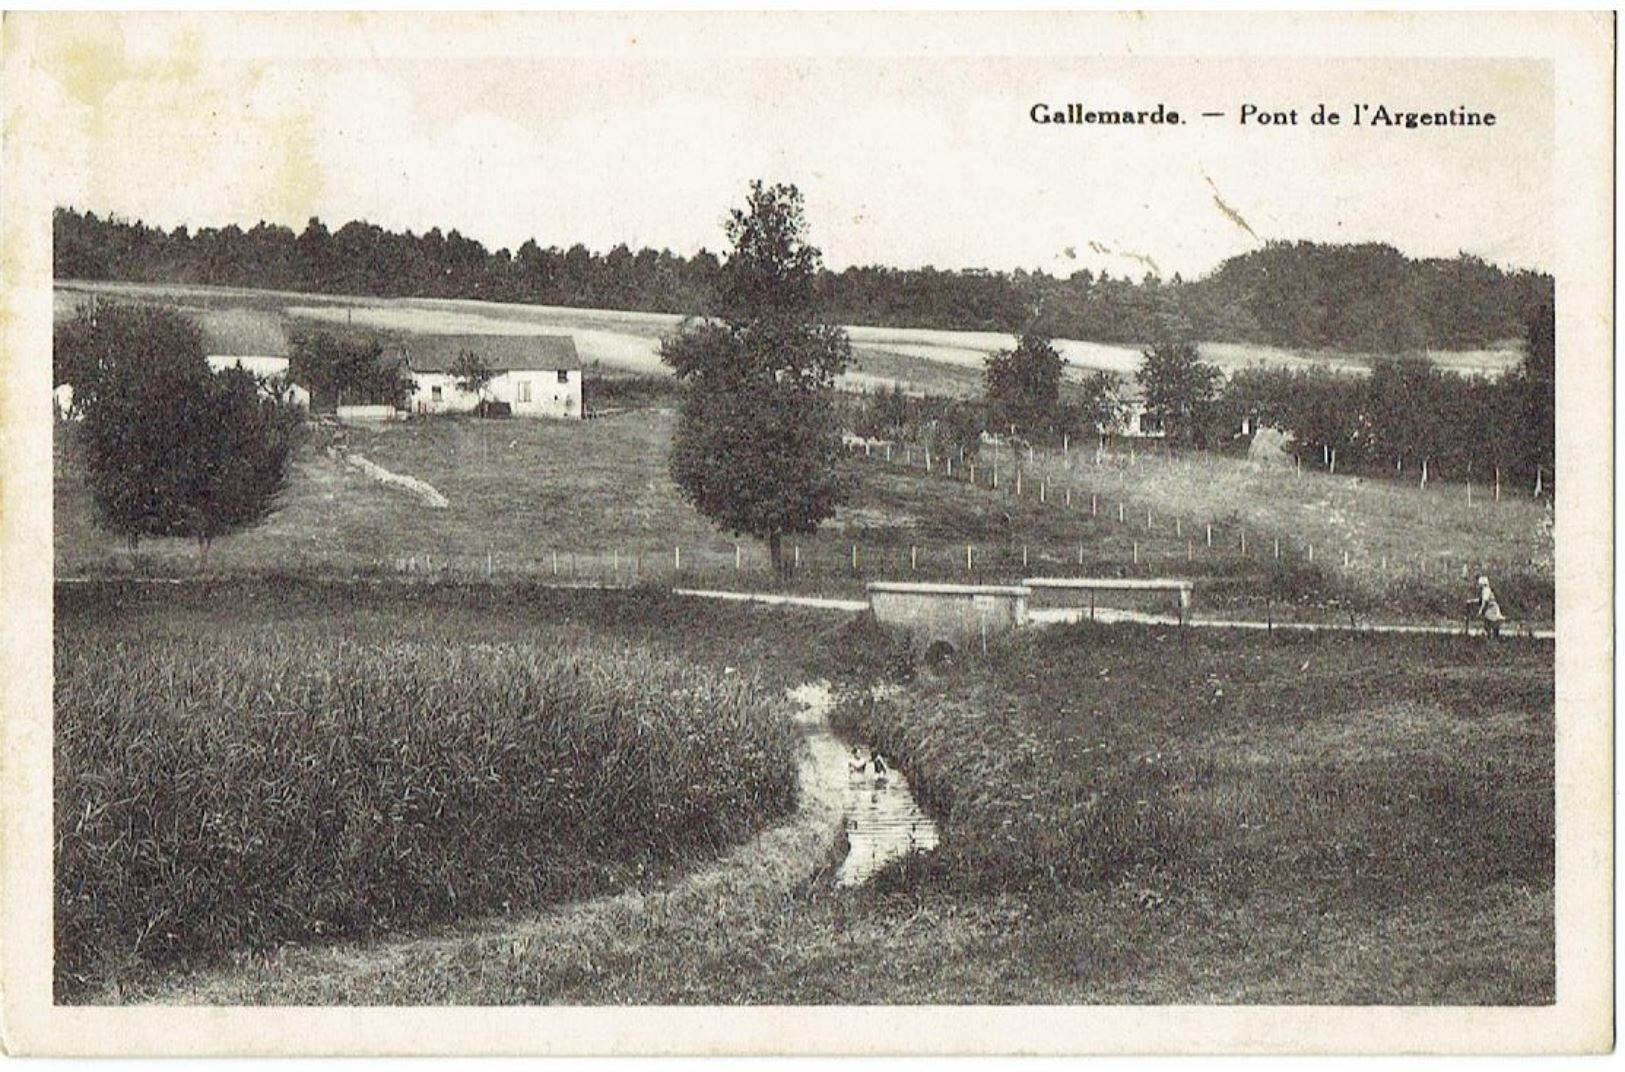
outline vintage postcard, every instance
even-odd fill
[[[4,689],[1,982],[5,1047],[21,1054],[598,1054],[1569,1053],[1613,1047],[1613,15],[1599,14],[15,14],[4,17],[0,421]]]

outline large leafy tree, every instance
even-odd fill
[[[732,209],[726,229],[732,250],[720,273],[713,318],[685,324],[662,341],[662,357],[686,387],[670,458],[672,477],[686,499],[725,530],[766,540],[776,572],[783,572],[782,538],[787,535],[811,533],[834,512],[845,492],[839,473],[839,429],[832,398],[834,379],[851,358],[845,331],[821,321],[816,312],[814,286],[821,252],[807,242],[802,194],[792,185],[765,186],[753,181],[745,209]]]
[[[1143,352],[1138,377],[1148,411],[1160,416],[1170,437],[1204,446],[1207,420],[1223,380],[1222,372],[1215,366],[1202,362],[1195,344],[1187,341],[1164,341]]]
[[[81,435],[90,485],[101,523],[134,546],[141,536],[190,536],[205,556],[213,539],[266,517],[286,483],[287,465],[300,419],[297,410],[266,396],[253,375],[239,368],[213,374],[205,359],[197,326],[175,312],[159,308],[111,306],[85,314],[57,333],[55,362],[76,372],[76,405],[83,399]]]
[[[1084,377],[1079,388],[1079,399],[1074,409],[1075,419],[1069,422],[1071,430],[1089,432],[1109,432],[1115,429],[1122,417],[1123,408],[1117,377],[1112,373],[1102,370],[1091,373]]]
[[[996,352],[987,358],[984,373],[984,390],[995,427],[1015,427],[1025,433],[1053,425],[1058,417],[1063,362],[1048,336],[1030,330],[1021,336],[1015,349]]]
[[[310,390],[312,410],[330,411],[338,404],[374,404],[404,406],[413,388],[413,382],[401,362],[386,359],[381,341],[368,335],[300,331],[290,337],[290,379]]]

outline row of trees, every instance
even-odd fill
[[[1050,336],[1133,344],[1166,337],[1389,352],[1481,346],[1519,336],[1523,324],[1554,293],[1551,276],[1527,271],[1508,272],[1474,257],[1414,260],[1383,244],[1333,245],[1281,242],[1228,260],[1201,280],[1117,277],[1081,270],[1062,277],[1043,272],[852,267],[838,273],[816,267],[808,284],[824,319],[838,323],[1023,332],[1033,327]],[[299,232],[278,225],[164,230],[69,208],[55,212],[55,276],[65,278],[222,285],[363,295],[450,297],[690,314],[709,309],[727,274],[718,255],[704,249],[690,257],[620,245],[600,255],[582,245],[542,247],[534,240],[493,252],[455,230],[397,233],[357,220],[332,231],[315,217]]]
[[[1324,370],[1248,369],[1237,373],[1203,405],[1213,422],[1234,429],[1242,418],[1291,431],[1301,453],[1328,466],[1334,457],[1339,470],[1416,475],[1426,466],[1431,475],[1490,481],[1498,472],[1503,479],[1535,482],[1549,488],[1555,466],[1555,355],[1552,308],[1547,305],[1531,317],[1524,361],[1498,380],[1453,375],[1423,361],[1387,360],[1376,363],[1368,377],[1340,375]]]
[[[102,524],[134,547],[142,536],[183,536],[195,539],[204,558],[213,539],[264,519],[287,484],[289,459],[301,430],[300,410],[264,390],[255,376],[237,367],[216,373],[208,366],[198,326],[182,315],[154,307],[113,305],[84,311],[57,326],[52,347],[61,382],[72,382],[88,482]]]
[[[1452,375],[1424,359],[1381,359],[1366,376],[1339,374],[1326,369],[1248,368],[1226,380],[1220,369],[1201,360],[1197,347],[1188,341],[1165,341],[1145,350],[1137,376],[1140,403],[1173,443],[1201,448],[1235,441],[1243,428],[1274,427],[1289,432],[1301,459],[1346,471],[1406,474],[1427,467],[1431,474],[1450,477],[1539,481],[1548,487],[1555,462],[1555,353],[1552,306],[1540,307],[1525,327],[1525,360],[1499,380]],[[1117,427],[1125,412],[1127,388],[1108,372],[1092,372],[1079,381],[1066,381],[1063,362],[1047,337],[1028,331],[1013,349],[990,355],[985,365],[983,398],[973,402],[906,397],[899,388],[872,396],[857,406],[851,421],[860,434],[921,442],[939,451],[972,450],[984,430],[1041,440],[1076,439]]]

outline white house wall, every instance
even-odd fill
[[[483,398],[508,403],[516,416],[526,416],[575,419],[582,416],[582,382],[580,370],[565,370],[563,383],[558,370],[517,370],[500,373],[492,379],[483,392]],[[473,411],[482,397],[481,393],[461,390],[453,374],[441,372],[413,372],[417,387],[412,396],[411,410],[421,414],[464,413]]]

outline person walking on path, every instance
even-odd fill
[[[1485,637],[1499,639],[1502,622],[1505,618],[1486,575],[1481,575],[1476,579],[1479,591],[1476,607],[1476,613],[1483,620]]]

